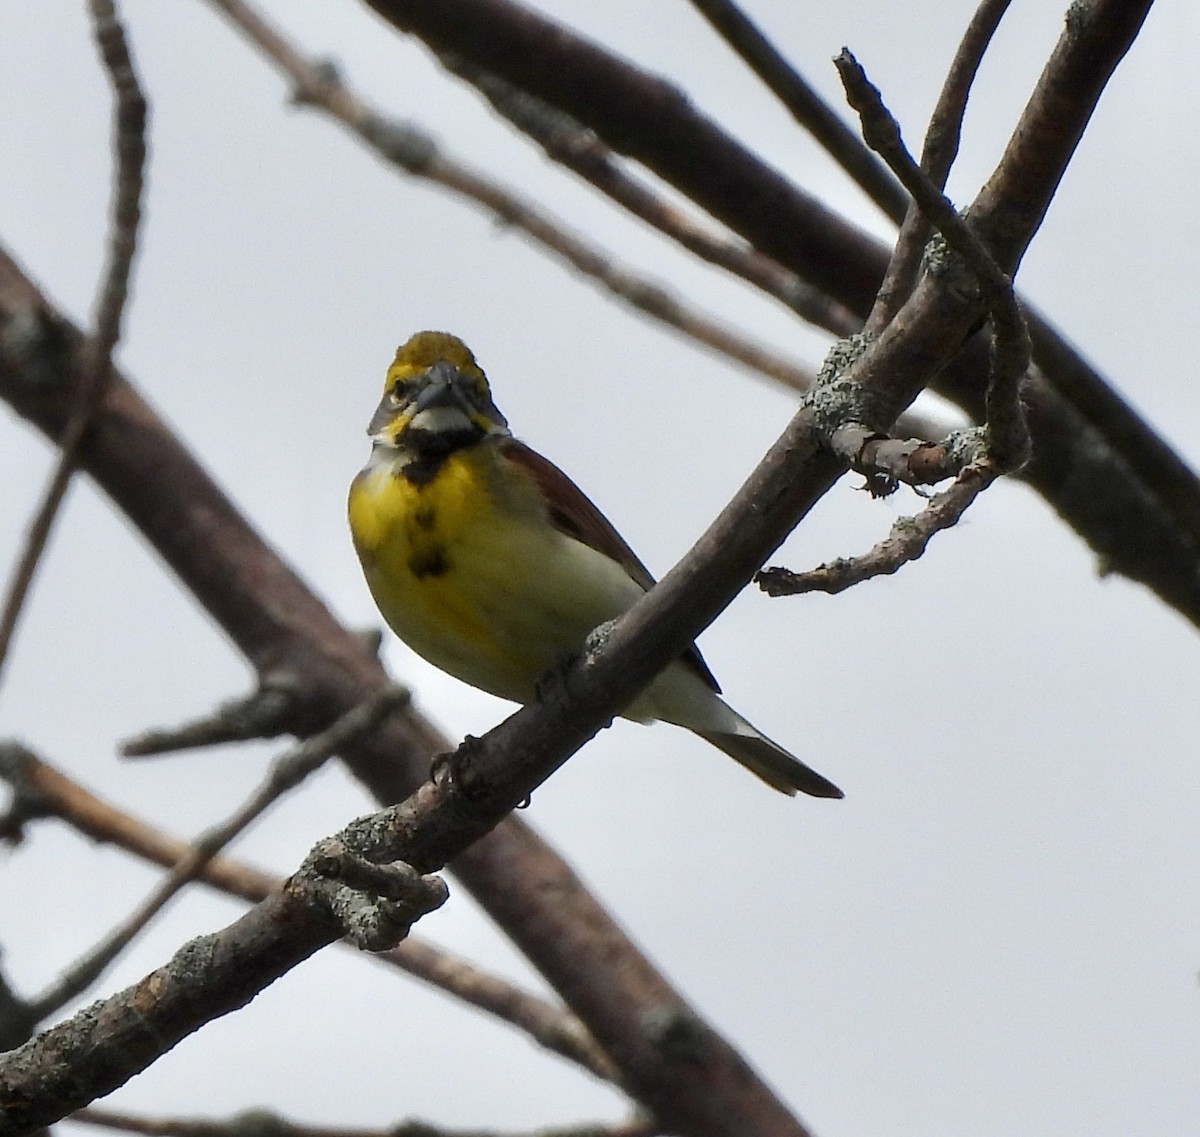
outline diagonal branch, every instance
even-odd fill
[[[728,237],[699,222],[651,188],[645,180],[636,179],[600,139],[566,113],[495,76],[472,66],[459,56],[443,55],[440,60],[447,70],[475,86],[497,112],[538,144],[549,157],[576,173],[623,208],[655,228],[704,261],[725,269],[790,307],[801,319],[842,336],[856,331],[859,323],[852,313],[773,260],[733,238]]]
[[[699,112],[677,87],[637,68],[567,28],[509,0],[442,0],[436,5],[417,0],[365,0],[370,7],[399,30],[419,35],[436,53],[451,52],[558,107],[597,133],[610,148],[644,165],[750,243],[853,310],[868,310],[882,270],[880,245],[786,179]]]

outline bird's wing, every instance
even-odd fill
[[[655,583],[653,576],[602,512],[566,474],[551,462],[516,439],[506,438],[501,445],[501,454],[524,470],[532,477],[545,498],[552,522],[562,532],[619,563],[633,580],[648,591]],[[716,692],[720,693],[720,686],[693,644],[681,658]]]

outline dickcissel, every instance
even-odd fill
[[[370,461],[352,482],[348,514],[355,547],[371,592],[385,620],[402,640],[429,662],[470,685],[517,703],[533,701],[539,680],[569,656],[582,650],[591,631],[624,613],[653,583],[653,578],[604,515],[560,469],[514,438],[492,398],[487,379],[469,349],[453,335],[425,330],[414,335],[399,349],[387,374],[382,400],[367,429],[373,443]],[[836,798],[842,791],[758,731],[719,697],[719,688],[694,645],[667,668],[623,711],[623,717],[644,722],[660,720],[686,727],[725,752],[778,791]]]

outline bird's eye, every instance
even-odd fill
[[[400,385],[398,385],[388,392],[388,404],[394,408],[399,408],[402,404],[404,400],[401,391]]]

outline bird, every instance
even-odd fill
[[[347,506],[352,539],[371,594],[387,624],[418,655],[462,682],[522,705],[536,700],[540,682],[585,648],[591,634],[629,609],[655,581],[608,519],[561,469],[514,437],[493,399],[486,375],[463,340],[442,331],[420,331],[399,347],[387,372],[382,399],[367,428],[372,445],[369,461],[352,482]],[[664,669],[620,714],[639,722],[664,721],[686,728],[724,752],[778,791],[841,798],[843,791],[760,732],[720,697],[720,688],[694,644]]]

